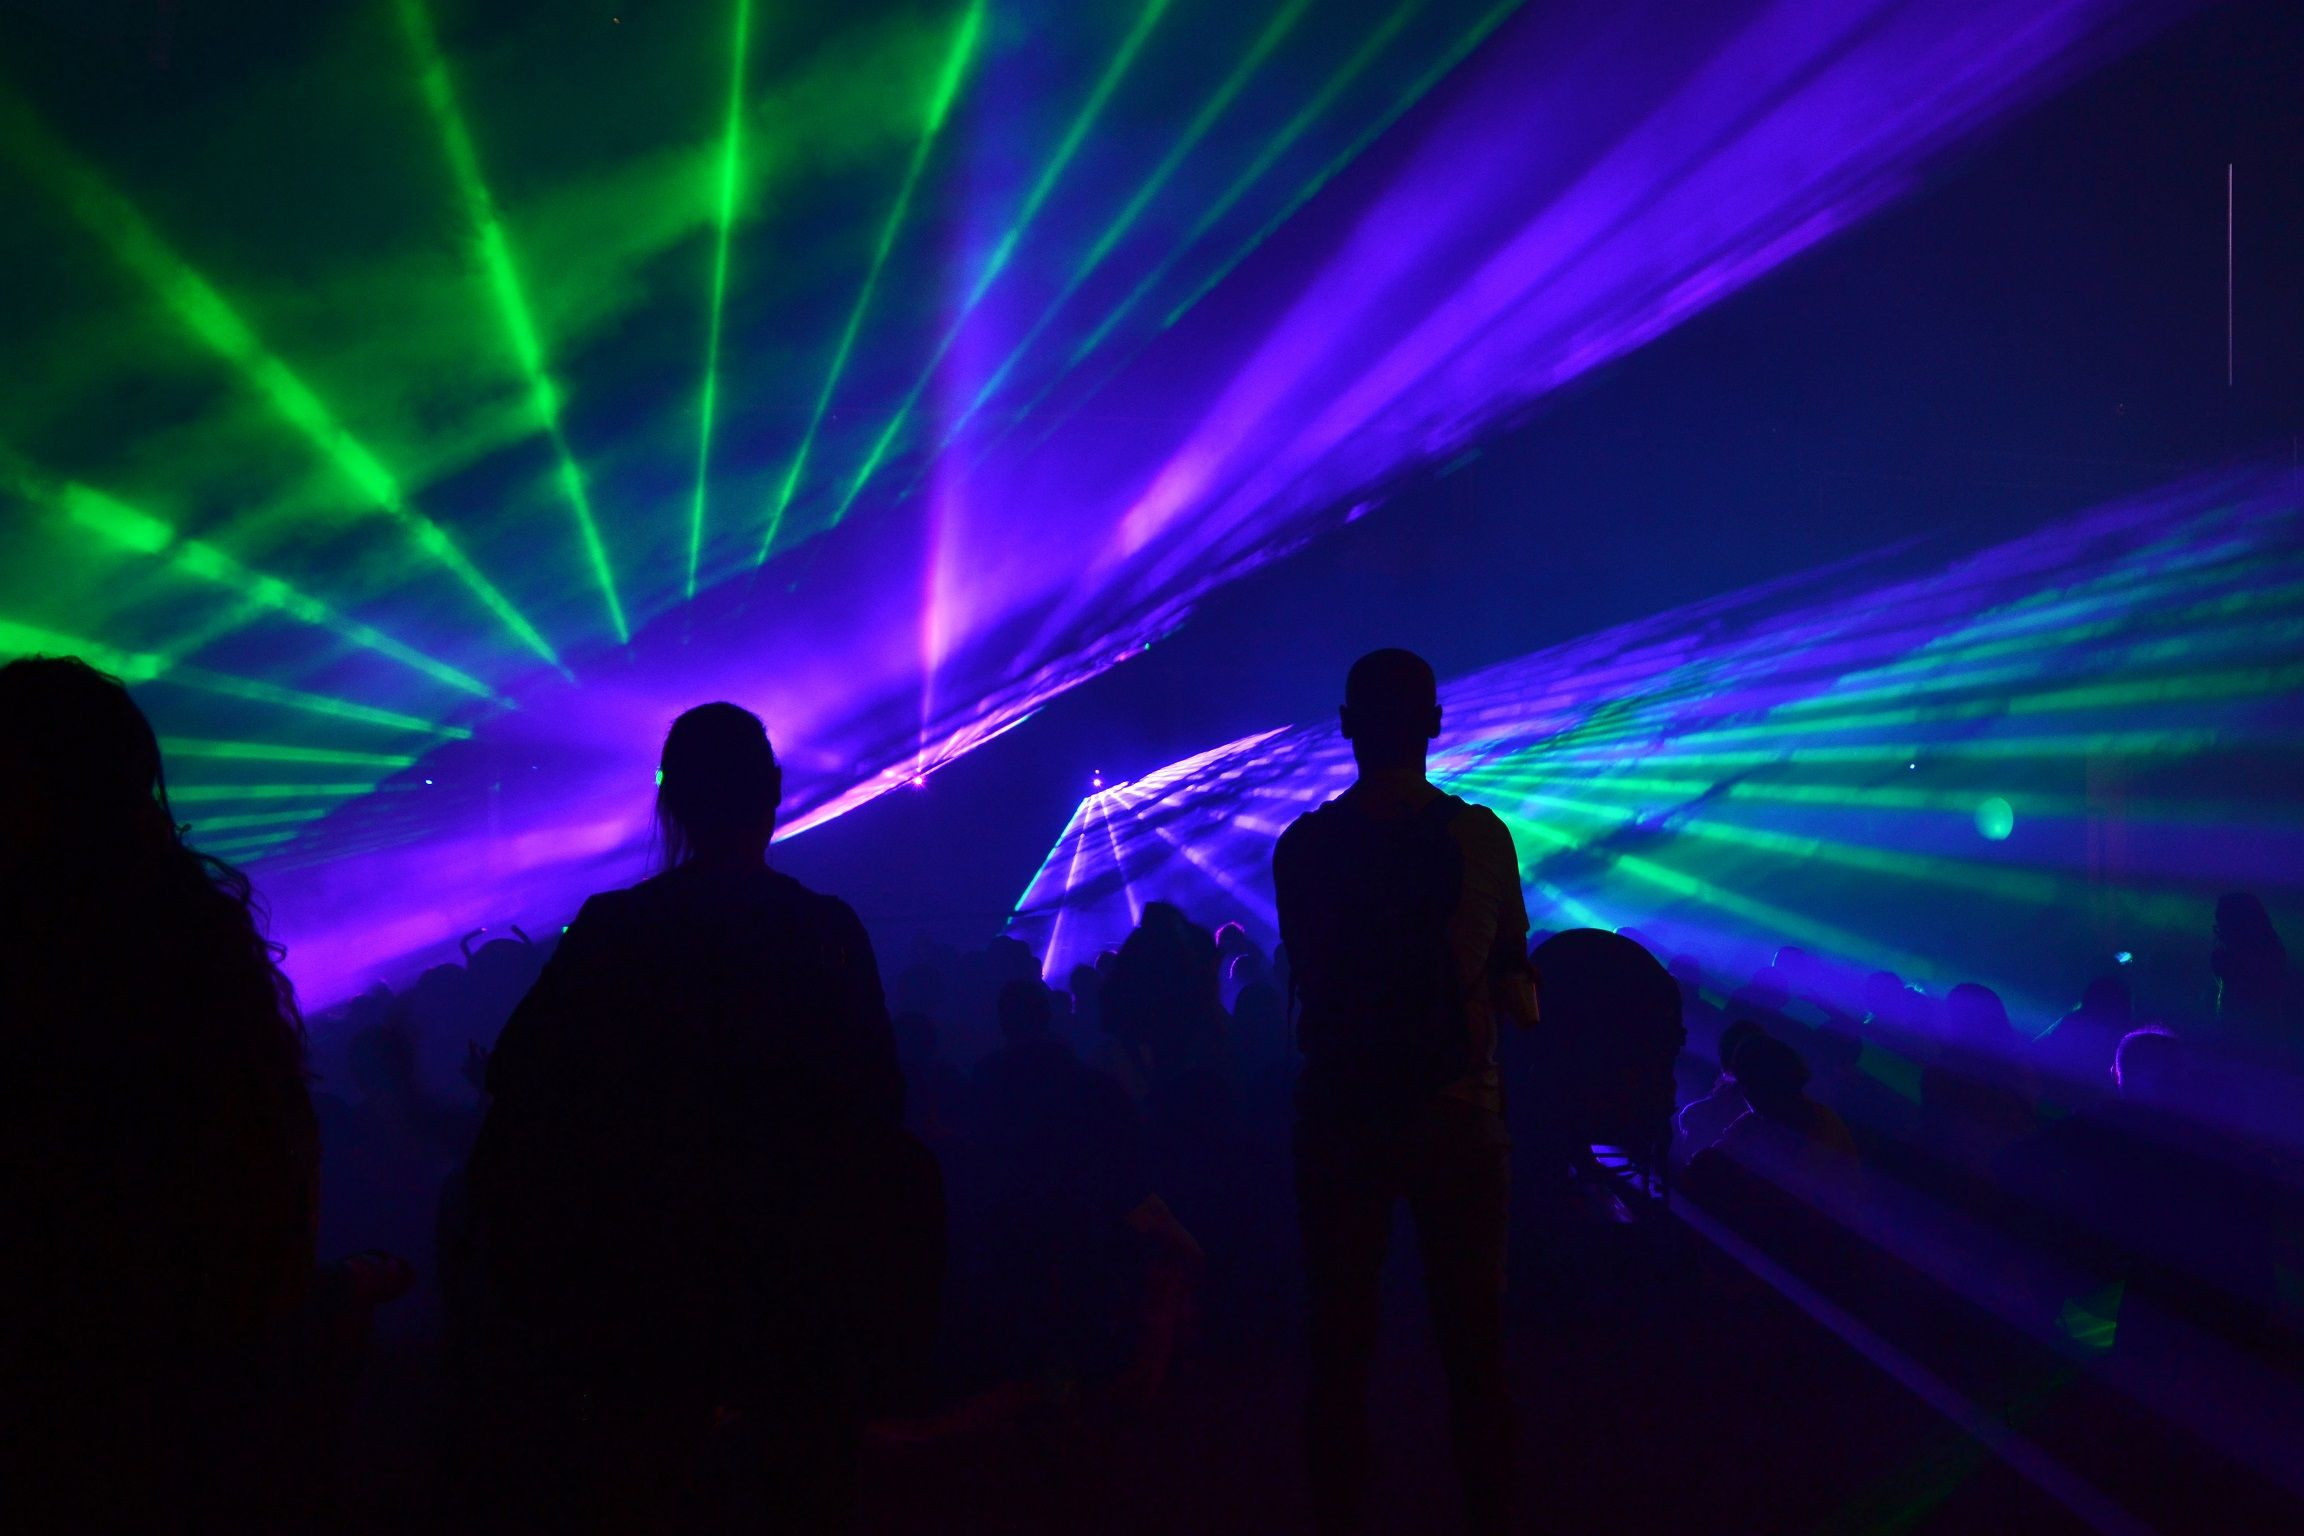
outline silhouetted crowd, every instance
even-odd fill
[[[46,723],[0,749],[7,817],[0,919],[0,1268],[0,1522],[17,1529],[953,1530],[1560,1529],[1992,1528],[2024,1504],[1975,1472],[1983,1453],[1868,1370],[1944,1395],[2154,1525],[2295,1529],[2292,1422],[2304,1369],[2304,993],[2261,901],[2226,895],[2206,926],[2198,1016],[2140,1019],[2115,968],[2055,1021],[2016,1018],[1981,984],[1930,991],[1789,947],[1740,983],[1630,931],[1524,934],[1515,892],[1469,950],[1459,921],[1431,941],[1496,988],[1473,1049],[1322,1052],[1303,1032],[1351,1024],[1350,990],[1407,986],[1305,914],[1332,868],[1282,878],[1283,948],[1151,900],[1123,944],[1053,980],[1021,941],[876,951],[852,912],[763,862],[781,779],[756,719],[720,704],[684,715],[666,746],[667,873],[592,900],[561,935],[470,934],[464,958],[311,1019],[308,1036],[236,874],[190,851],[168,818],[156,741],[123,690],[72,662],[0,668],[0,720]],[[1446,1428],[1416,1427],[1409,1400],[1439,1395],[1376,1342],[1405,1285],[1429,1306],[1451,1404]],[[1421,796],[1332,843],[1400,889],[1418,877],[1411,823],[1452,813]],[[1889,1446],[1870,1491],[1838,1489],[1815,1459],[1839,1443]],[[1447,901],[1477,885],[1482,827],[1455,816]],[[1422,1280],[1386,1267],[1395,1198],[1414,1215]],[[1354,673],[1364,782],[1380,778],[1377,704]],[[1386,1464],[1448,1462],[1436,1488]],[[1290,1478],[1310,1445],[1311,1496]]]

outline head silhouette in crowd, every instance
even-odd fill
[[[1810,1072],[1798,1053],[1789,1045],[1763,1034],[1753,1033],[1736,1048],[1731,1069],[1739,1090],[1753,1112],[1771,1120],[1795,1124],[1799,1119]]]
[[[1900,978],[1892,971],[1881,970],[1867,974],[1861,985],[1861,996],[1867,1018],[1874,1021],[1893,1024],[1901,1021],[1905,1003],[1905,990]]]
[[[1810,952],[1797,946],[1780,946],[1772,958],[1771,967],[1782,979],[1790,995],[1812,998],[1826,990],[1828,978],[1822,965]]]
[[[2185,1067],[2185,1048],[2170,1030],[2158,1025],[2147,1025],[2124,1035],[2117,1048],[2111,1070],[2121,1100],[2156,1109],[2172,1108],[2180,1098]]]
[[[1780,1014],[1792,999],[1781,972],[1772,964],[1754,973],[1735,999],[1737,1005],[1772,1014]]]
[[[1010,981],[1029,981],[1037,985],[1043,985],[1040,961],[1026,944],[1013,936],[1001,935],[987,942],[984,949],[985,962],[992,976],[1004,985]]]
[[[2218,982],[2218,1013],[2225,1021],[2261,1028],[2276,1025],[2285,1003],[2286,953],[2260,897],[2247,893],[2232,893],[2219,898],[2215,911],[2215,943],[2210,963]]]
[[[1047,1039],[1053,1032],[1054,1018],[1052,997],[1045,983],[1036,978],[1016,978],[1005,983],[998,994],[997,1007],[999,1028],[1003,1040],[1012,1045]]]
[[[122,684],[75,658],[32,657],[0,668],[0,799],[0,873],[51,876],[74,870],[179,863],[185,854],[167,801],[158,740]]]
[[[347,1059],[353,1083],[359,1088],[365,1100],[378,1106],[405,1107],[419,1098],[416,1046],[403,1025],[395,1021],[369,1025],[356,1031],[347,1042]]]
[[[1747,1041],[1766,1035],[1764,1029],[1757,1023],[1748,1019],[1736,1019],[1723,1028],[1719,1041],[1718,1058],[1722,1073],[1734,1078],[1737,1054]]]
[[[1145,904],[1139,922],[1140,931],[1165,945],[1182,946],[1188,943],[1193,933],[1193,925],[1181,908],[1166,900],[1154,900]]]
[[[283,1060],[302,1061],[302,1027],[288,982],[278,969],[279,950],[262,936],[248,879],[220,861],[198,854],[184,841],[168,800],[158,739],[122,682],[74,658],[28,657],[0,668],[0,891],[38,893],[47,913],[68,922],[84,900],[100,900],[103,910],[86,914],[106,930],[143,921],[145,937],[206,946],[215,956],[231,956],[233,997],[246,1019],[259,1020]],[[146,987],[165,987],[167,977],[119,978]],[[212,985],[224,979],[218,970],[205,979]]]
[[[892,1014],[892,1031],[900,1061],[909,1076],[938,1060],[939,1046],[935,1022],[928,1014],[915,1010],[905,1010]]]
[[[750,712],[730,703],[718,702],[694,707],[676,718],[662,749],[656,814],[668,869],[691,863],[716,868],[749,868],[764,861],[781,803],[782,775],[762,721]]]
[[[946,979],[943,970],[935,964],[923,961],[908,965],[896,978],[892,1006],[899,1011],[916,1012],[931,1017],[938,1017],[944,1012],[946,1001]]]
[[[542,959],[535,945],[523,938],[494,938],[481,946],[468,962],[469,981],[477,1000],[490,1014],[490,1027],[496,1027],[532,986],[541,970]]]
[[[1436,675],[1428,662],[1408,650],[1393,648],[1371,652],[1354,663],[1347,676],[1345,700],[1340,711],[1342,733],[1351,743],[1360,772],[1423,771],[1428,745],[1440,730],[1442,715],[1438,701]]]
[[[2262,899],[2251,893],[2242,892],[2224,895],[2218,899],[2215,911],[2215,936],[2220,945],[2235,948],[2276,946],[2280,944]]]
[[[2012,1028],[2004,1003],[1992,989],[1975,982],[1964,982],[1952,987],[1946,998],[1946,1022],[1950,1033],[1964,1042],[1989,1046],[2001,1043]]]

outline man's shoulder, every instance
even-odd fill
[[[844,899],[816,890],[785,872],[765,866],[732,879],[718,874],[705,881],[686,866],[657,875],[628,888],[599,894],[585,903],[587,915],[598,909],[600,917],[612,922],[649,915],[684,915],[699,905],[719,906],[734,903],[814,926],[846,932],[862,930],[861,919]]]
[[[1335,798],[1322,802],[1298,814],[1282,832],[1277,842],[1278,851],[1283,854],[1295,849],[1299,849],[1321,838],[1325,829],[1332,827],[1335,821],[1334,811],[1339,802]]]
[[[566,931],[590,936],[621,930],[652,905],[653,895],[648,888],[656,882],[652,879],[634,886],[597,892],[586,897]]]
[[[1287,830],[1292,833],[1334,823],[1351,802],[1350,792],[1346,791],[1329,797],[1312,804],[1294,817]]]
[[[760,889],[770,894],[773,898],[797,904],[834,904],[845,906],[837,897],[818,891],[790,874],[770,866],[762,866],[756,877]]]
[[[1449,831],[1467,846],[1496,846],[1511,847],[1513,841],[1509,825],[1498,812],[1484,804],[1458,799],[1459,808],[1449,822]]]
[[[620,933],[643,929],[653,935],[667,928],[681,929],[691,922],[699,905],[708,900],[692,867],[684,865],[667,869],[627,887],[599,893],[588,899],[575,922],[577,930],[588,928],[597,933]]]
[[[1452,820],[1454,826],[1508,835],[1508,827],[1502,816],[1488,805],[1458,796],[1451,796],[1458,808]]]
[[[838,896],[817,890],[780,870],[767,869],[765,887],[773,904],[803,916],[808,922],[824,931],[844,936],[863,933],[864,925],[851,905]]]
[[[597,893],[586,902],[586,911],[597,909],[606,915],[622,915],[653,911],[680,901],[693,876],[687,866],[675,866],[660,871],[630,886]]]

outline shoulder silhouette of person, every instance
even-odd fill
[[[1738,1051],[1749,1040],[1766,1034],[1760,1023],[1741,1017],[1730,1022],[1720,1033],[1718,1052],[1719,1074],[1709,1091],[1680,1108],[1675,1117],[1675,1158],[1683,1163],[1715,1144],[1723,1132],[1750,1108],[1738,1084],[1735,1064]]]
[[[1495,1048],[1500,1020],[1534,1021],[1535,999],[1524,949],[1527,925],[1511,833],[1494,813],[1443,793],[1425,778],[1426,753],[1442,722],[1434,672],[1419,656],[1395,648],[1365,655],[1349,670],[1340,720],[1360,773],[1346,793],[1299,818],[1278,841],[1273,870],[1304,1066],[1298,1089],[1296,1184],[1312,1316],[1307,1444],[1317,1523],[1323,1531],[1355,1531],[1364,1521],[1369,1461],[1366,1398],[1380,1312],[1380,1279],[1394,1205],[1405,1198],[1417,1223],[1434,1326],[1450,1390],[1455,1453],[1470,1526],[1482,1532],[1507,1528],[1512,1434],[1501,1347],[1510,1155]]]
[[[917,1294],[941,1264],[941,1206],[932,1163],[901,1130],[903,1084],[872,945],[851,908],[766,865],[783,781],[761,720],[733,704],[711,703],[682,713],[663,744],[657,811],[668,868],[635,887],[590,898],[505,1028],[486,1068],[491,1105],[470,1165],[470,1200],[487,1274],[483,1353],[545,1414],[581,1403],[605,1436],[604,1465],[588,1466],[581,1442],[547,1446],[541,1479],[569,1491],[577,1520],[601,1527],[649,1515],[597,1490],[619,1457],[663,1447],[662,1464],[630,1471],[623,1492],[666,1483],[705,1437],[716,1410],[738,1410],[759,1424],[806,1428],[805,1447],[790,1455],[784,1513],[811,1529],[837,1524],[885,1342],[932,1323],[933,1303]]]
[[[123,685],[74,658],[30,658],[0,666],[0,1384],[0,1496],[12,1529],[147,1529],[164,1521],[196,1525],[218,1514],[204,1499],[236,1507],[236,1527],[264,1529],[257,1502],[219,1447],[256,1441],[243,1416],[257,1406],[215,1389],[277,1337],[312,1277],[318,1139],[306,1081],[302,1024],[241,874],[189,848],[170,811],[157,736]]]

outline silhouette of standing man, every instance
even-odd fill
[[[471,1162],[470,1185],[492,1309],[475,1308],[502,1428],[475,1480],[479,1524],[563,1531],[652,1529],[704,1485],[708,1448],[742,1464],[714,1496],[765,1528],[827,1533],[848,1527],[861,1430],[892,1350],[930,1321],[943,1232],[934,1165],[899,1131],[903,1086],[872,947],[854,911],[767,865],[783,778],[761,720],[735,705],[715,702],[681,714],[663,745],[658,809],[669,869],[631,889],[592,896],[505,1029],[486,1071],[493,1102]]]
[[[1442,721],[1433,669],[1414,653],[1390,648],[1365,655],[1350,670],[1340,719],[1360,772],[1346,793],[1299,818],[1278,841],[1274,865],[1281,933],[1292,963],[1303,1071],[1298,1090],[1296,1181],[1311,1314],[1307,1446],[1317,1526],[1331,1534],[1363,1528],[1369,1461],[1366,1397],[1380,1313],[1380,1277],[1395,1202],[1406,1198],[1416,1224],[1433,1323],[1449,1386],[1454,1447],[1470,1528],[1484,1533],[1507,1528],[1511,1465],[1511,1414],[1501,1355],[1510,1151],[1495,1051],[1499,1020],[1533,1023],[1536,999],[1523,952],[1527,927],[1511,833],[1494,813],[1443,793],[1425,778],[1426,752]]]

